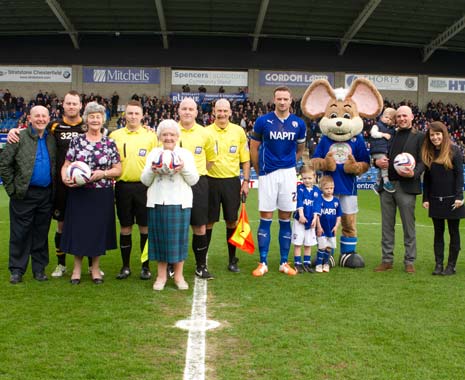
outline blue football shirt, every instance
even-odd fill
[[[291,168],[296,166],[296,159],[297,145],[306,141],[306,127],[305,122],[294,114],[290,114],[287,119],[281,120],[276,116],[275,112],[271,112],[258,118],[255,123],[254,128],[254,133],[251,138],[261,142],[259,149],[259,175],[264,175],[280,169]]]

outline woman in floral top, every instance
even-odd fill
[[[121,174],[121,167],[120,158],[115,142],[102,134],[103,126],[105,119],[105,108],[94,101],[85,106],[83,119],[87,126],[87,132],[76,137],[71,141],[61,173],[64,184],[70,187],[66,208],[64,228],[61,244],[62,250],[75,256],[73,273],[71,277],[71,284],[80,284],[82,261],[84,256],[93,257],[92,278],[95,284],[103,283],[99,267],[99,256],[104,255],[106,250],[117,249],[116,236],[113,185],[113,179]],[[67,174],[67,168],[74,161],[83,161],[93,170],[89,182],[79,188]]]

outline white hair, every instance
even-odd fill
[[[157,134],[158,138],[160,138],[163,131],[169,129],[174,130],[179,138],[181,131],[178,123],[174,120],[170,119],[165,119],[167,120],[164,120],[158,125],[157,130]]]

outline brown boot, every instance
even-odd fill
[[[382,262],[381,264],[377,266],[374,270],[374,272],[382,272],[389,271],[393,269],[393,267],[392,263]]]
[[[406,264],[405,267],[405,272],[411,274],[415,273],[416,272],[413,264]]]

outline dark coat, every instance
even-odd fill
[[[10,198],[17,199],[23,199],[28,189],[32,175],[35,162],[39,136],[32,132],[32,127],[31,126],[20,131],[20,142],[12,144],[6,144],[4,149],[0,157],[0,176],[4,184],[5,189]],[[52,186],[54,185],[56,173],[56,144],[55,139],[49,132],[46,137],[46,142],[50,159]]]

